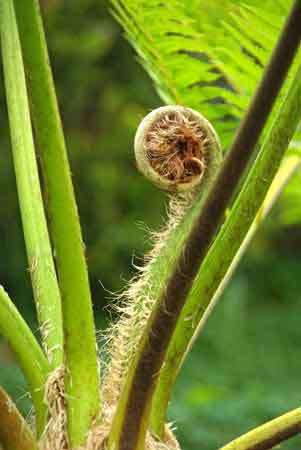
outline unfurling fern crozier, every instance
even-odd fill
[[[175,105],[171,105],[155,109],[144,118],[138,127],[135,139],[135,152],[138,169],[149,179],[160,188],[170,192],[180,192],[189,190],[201,183],[204,174],[210,158],[218,152],[212,146],[219,147],[217,135],[209,122],[198,112],[192,109]]]

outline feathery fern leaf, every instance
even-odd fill
[[[208,2],[201,0],[192,0],[188,2],[177,0],[171,0],[167,3],[157,0],[111,0],[114,15],[124,28],[127,37],[136,50],[143,65],[155,83],[158,92],[165,103],[178,103],[201,111],[214,125],[221,139],[223,146],[226,148],[256,86],[292,3],[292,0],[282,0],[262,2],[258,0],[215,0]]]

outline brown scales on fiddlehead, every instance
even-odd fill
[[[150,163],[154,170],[160,174],[160,176],[176,183],[188,183],[195,177],[201,178],[205,169],[205,147],[208,142],[205,137],[205,133],[197,120],[188,117],[179,111],[166,113],[157,121],[153,125],[149,130],[146,137],[146,152]]]
[[[196,111],[179,106],[167,106],[155,110],[145,117],[138,128],[135,140],[135,149],[137,165],[141,172],[160,188],[172,192],[179,192],[189,190],[200,184],[207,166],[208,148],[215,137],[214,132],[207,120]]]

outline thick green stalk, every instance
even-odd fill
[[[284,101],[279,110],[262,146],[258,156],[245,182],[243,187],[230,212],[225,223],[209,251],[200,269],[189,294],[168,349],[164,365],[160,373],[152,408],[152,428],[155,434],[162,435],[166,411],[172,388],[184,356],[198,326],[215,292],[227,273],[236,254],[239,250],[261,206],[269,188],[279,168],[281,161],[299,122],[301,113],[301,66],[300,66]]]
[[[301,408],[297,408],[266,423],[254,429],[234,440],[220,449],[221,450],[267,450],[278,446],[281,442],[301,433]]]
[[[50,368],[46,358],[42,350],[28,326],[2,287],[0,285],[0,334],[8,341],[9,345],[13,352],[28,384],[29,390],[31,394],[35,409],[36,415],[36,426],[38,435],[41,434],[46,423],[47,415],[47,408],[43,401],[44,395],[44,387]]]
[[[99,413],[99,379],[97,362],[95,333],[91,297],[83,243],[63,134],[48,56],[42,21],[37,0],[16,0],[15,5],[31,103],[31,108],[35,130],[35,135],[42,163],[42,169],[45,182],[51,236],[54,243],[59,281],[62,297],[63,320],[65,339],[66,375],[65,384],[67,404],[69,438],[72,446],[82,445],[92,420]]]
[[[22,221],[30,272],[41,331],[47,356],[53,367],[61,364],[63,360],[63,336],[60,294],[57,281],[44,211],[32,132],[22,56],[14,9],[13,0],[6,0],[1,2],[1,37],[3,64],[11,137],[13,156]]]
[[[18,410],[16,406],[5,391],[0,386],[0,438],[1,448],[4,450],[38,450],[38,445],[29,426]]]

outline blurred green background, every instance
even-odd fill
[[[151,109],[161,104],[149,79],[137,62],[135,55],[108,11],[108,4],[97,0],[42,0],[42,4],[48,41],[67,142],[87,253],[98,329],[105,327],[107,313],[103,309],[110,300],[110,291],[118,292],[135,272],[133,262],[139,265],[144,252],[150,249],[150,240],[146,228],[156,229],[164,222],[166,197],[151,185],[136,171],[132,147],[134,133],[139,120]],[[281,212],[276,207],[253,243],[231,284],[207,325],[182,371],[170,408],[169,418],[175,425],[183,450],[215,449],[250,428],[299,405],[301,398],[300,374],[301,370],[300,346],[301,340],[300,314],[301,310],[301,230],[293,221],[288,221],[281,229],[275,225]],[[38,335],[25,252],[10,151],[7,117],[3,87],[1,79],[0,140],[1,149],[0,158],[0,281],[5,287],[26,319]],[[29,414],[30,405],[24,381],[5,342],[0,342],[0,383],[8,390],[25,414]],[[300,441],[296,438],[282,446],[293,450],[299,448]]]

